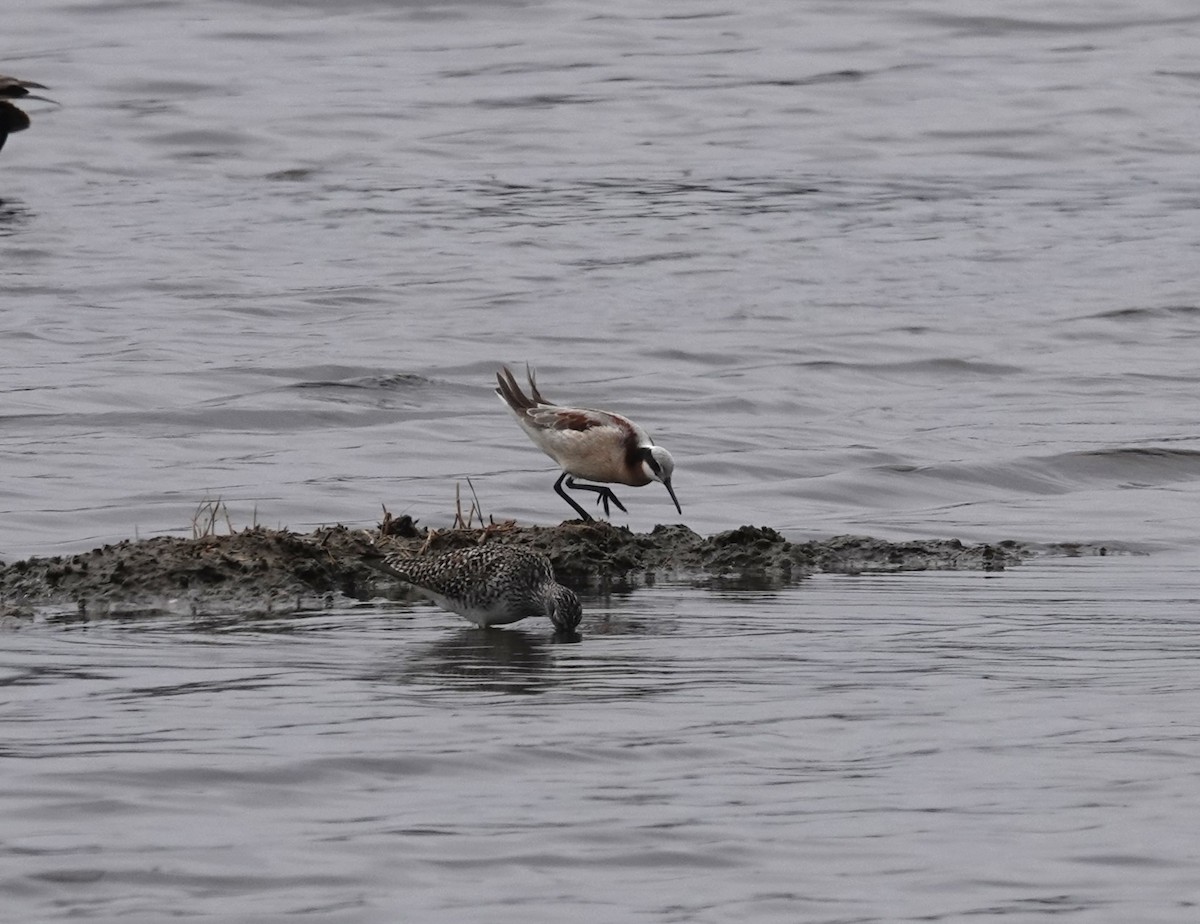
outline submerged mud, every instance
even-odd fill
[[[362,562],[367,555],[403,551],[421,554],[482,543],[521,545],[544,552],[552,561],[560,581],[581,590],[636,584],[662,574],[705,581],[749,581],[772,584],[790,583],[816,572],[904,571],[942,569],[998,571],[1034,554],[1030,548],[1013,542],[967,545],[955,540],[888,541],[851,535],[795,544],[771,528],[744,526],[704,538],[683,525],[659,526],[644,534],[604,522],[568,522],[552,527],[496,524],[480,528],[425,530],[408,517],[386,518],[374,531],[327,526],[306,535],[260,527],[197,538],[162,537],[117,543],[72,556],[28,559],[0,567],[0,615],[20,615],[48,605],[85,616],[164,610],[187,613],[290,611],[330,605],[340,596],[358,600],[403,595],[406,590]]]

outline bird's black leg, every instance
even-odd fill
[[[572,477],[566,476],[566,486],[575,490],[585,490],[594,492],[598,495],[597,503],[603,505],[605,515],[609,516],[609,501],[623,512],[629,512],[608,486],[604,486],[576,483]]]
[[[565,478],[569,486],[574,486],[572,481],[569,477],[568,473],[564,471],[554,485],[554,490],[579,514],[581,519],[587,522],[593,522],[593,517],[584,510],[575,500],[565,493],[562,487]]]
[[[610,502],[623,512],[628,513],[622,502],[620,501],[612,490],[606,487],[602,487],[585,485],[579,485],[578,488],[585,489],[596,490],[598,495],[597,504],[602,503],[606,517],[610,514],[609,507]]]

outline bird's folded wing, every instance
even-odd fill
[[[377,572],[401,579],[406,581],[410,580],[409,564],[414,560],[410,557],[397,555],[386,556],[381,553],[368,553],[361,556],[361,563]]]
[[[621,429],[619,421],[612,415],[604,412],[587,409],[562,407],[550,405],[532,408],[526,411],[526,417],[536,426],[543,429],[565,431],[586,431],[601,427],[609,427]]]

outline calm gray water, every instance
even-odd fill
[[[83,2],[6,7],[0,70],[52,85],[59,106],[31,104],[34,125],[0,153],[0,559],[74,552],[132,536],[187,534],[198,503],[220,496],[235,525],[373,524],[381,506],[443,526],[467,477],[493,516],[552,523],[570,512],[550,490],[555,474],[490,392],[497,364],[533,362],[550,398],[625,410],[675,453],[684,521],[702,533],[755,522],[803,539],[840,533],[1108,543],[1118,557],[1045,561],[1006,574],[823,578],[778,591],[658,586],[588,602],[582,644],[552,645],[543,623],[483,636],[436,610],[381,605],[259,621],[37,622],[0,633],[0,918],[161,920],[167,915],[239,919],[607,921],[1194,920],[1196,887],[1197,514],[1200,498],[1197,399],[1200,14],[1190,0],[1123,3],[693,2]],[[623,492],[634,529],[676,520],[664,490]]]
[[[997,575],[826,576],[776,594],[659,586],[624,598],[590,599],[584,640],[565,646],[530,628],[485,633],[454,623],[439,610],[364,608],[273,620],[70,622],[8,634],[1,678],[5,690],[0,891],[11,920],[91,919],[154,922],[171,915],[222,920],[455,921],[829,921],[989,920],[1190,921],[1199,901],[1196,777],[1200,730],[1195,718],[1200,629],[1195,582],[1171,557],[1061,560]]]

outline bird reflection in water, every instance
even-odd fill
[[[555,633],[550,640],[514,629],[485,631],[469,628],[454,632],[403,657],[399,669],[390,674],[396,682],[460,691],[476,691],[520,695],[542,693],[559,683],[554,661],[549,645],[579,641],[578,633]]]

